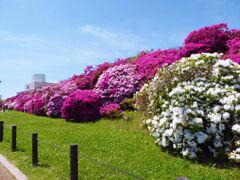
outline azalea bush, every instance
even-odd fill
[[[3,102],[2,102],[1,106],[3,107],[1,108],[8,109],[13,109],[13,107],[16,102],[18,98],[17,94],[16,96],[15,96],[8,98]]]
[[[61,96],[60,94],[55,94],[55,95],[51,97],[48,103],[46,109],[47,107],[47,110],[46,115],[50,117],[61,117],[61,111],[64,99],[65,99],[65,96]]]
[[[95,92],[91,90],[78,90],[72,93],[64,100],[62,108],[62,117],[69,121],[75,121],[79,122],[86,121],[93,121],[99,118],[100,116],[100,111],[101,103],[100,96]]]
[[[58,90],[55,91],[55,93],[58,92],[58,93],[63,95],[67,95],[71,94],[71,93],[76,91],[78,89],[77,82],[75,78],[76,78],[74,75],[73,77],[67,80],[62,81],[58,82],[60,83],[56,85],[58,86],[56,86]]]
[[[240,134],[240,122],[237,122],[239,123],[233,125],[232,128],[232,130],[235,135],[236,140],[234,141],[234,145],[235,147],[233,151],[229,153],[229,159],[230,159],[238,163],[240,163],[240,142],[239,138]],[[239,108],[238,106],[238,111],[240,111]]]
[[[240,113],[240,92],[239,85],[240,81],[239,77],[240,69],[240,65],[229,59],[225,60],[221,60],[221,55],[216,53],[212,54],[202,54],[193,55],[188,58],[183,58],[170,66],[160,69],[156,75],[150,83],[145,85],[141,91],[136,94],[137,103],[137,107],[147,110],[151,118],[145,121],[146,125],[150,132],[156,139],[156,143],[163,147],[171,149],[178,152],[184,156],[192,159],[204,156],[212,155],[214,157],[229,156],[231,160],[239,161],[239,141],[240,123],[239,119]],[[148,104],[141,104],[143,102]]]
[[[46,113],[44,112],[46,111],[45,106],[46,102],[44,100],[41,95],[35,95],[31,97],[31,99],[24,104],[24,111],[29,113],[32,114],[38,115],[41,116],[45,116]]]
[[[228,31],[227,24],[221,23],[223,24],[212,25],[214,26],[208,26],[192,32],[188,35],[184,42],[184,46],[181,52],[183,56],[189,56],[194,53],[213,52],[219,52],[223,53],[227,51],[227,42],[229,39],[230,32]]]
[[[26,94],[18,96],[14,102],[13,109],[17,111],[24,111],[24,104],[28,101],[32,99],[32,96],[29,94]]]
[[[100,75],[106,70],[113,65],[110,65],[112,64],[106,62],[106,63],[101,64],[99,65],[95,68],[92,66],[87,66],[87,67],[84,71],[84,73],[76,77],[76,83],[78,88],[84,90],[84,89],[88,89],[89,90],[94,88]]]
[[[229,50],[228,55],[228,57],[234,60],[235,62],[240,63],[240,35],[239,38],[235,38],[231,40],[229,40],[227,45],[228,45]]]
[[[8,98],[3,104],[2,102],[2,106],[5,108],[12,109],[19,111],[23,111],[24,109],[23,107],[26,102],[30,100],[32,96],[31,95],[31,94],[24,92],[23,93],[19,93],[19,94],[11,98]]]
[[[204,53],[208,52],[212,53],[214,52],[223,53],[225,54],[224,58],[229,58],[233,60],[238,63],[240,62],[239,57],[240,57],[239,48],[240,30],[234,29],[229,30],[227,24],[225,23],[220,23],[222,24],[218,24],[201,28],[190,33],[189,34],[184,41],[184,45],[180,49],[180,56],[185,57],[187,57],[195,53]]]
[[[100,113],[102,117],[117,118],[121,117],[122,115],[122,111],[120,105],[116,103],[110,103],[112,104],[107,104],[104,106],[100,108]]]
[[[106,102],[113,102],[117,103],[121,102],[124,98],[129,97],[130,97],[139,89],[140,77],[137,72],[137,66],[135,65],[128,64],[124,64],[122,65],[115,66],[111,68],[110,68],[101,75],[96,85],[96,89],[95,91],[100,94],[101,98]]]
[[[167,50],[159,50],[151,52],[143,52],[137,57],[135,62],[133,63],[137,65],[137,71],[142,83],[143,83],[149,80],[154,77],[158,69],[167,64],[171,64],[177,60],[180,59],[180,51],[177,49],[171,49]]]

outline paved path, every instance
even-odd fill
[[[16,180],[14,176],[12,176],[6,168],[0,163],[0,180]]]

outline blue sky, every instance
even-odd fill
[[[240,0],[234,0],[164,0],[82,0],[0,0],[0,79],[2,82],[0,85],[0,93],[5,99],[24,89],[24,84],[30,81],[33,73],[46,73],[47,77],[47,81],[54,82],[68,78],[75,74],[80,74],[86,65],[94,65],[106,61],[112,61],[117,58],[123,58],[134,55],[140,51],[154,49],[163,49],[181,46],[186,35],[193,30],[208,25],[224,22],[228,23],[230,28],[240,29]]]

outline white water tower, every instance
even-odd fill
[[[50,84],[46,82],[46,75],[44,74],[33,74],[32,77],[32,82],[30,83],[25,84],[25,91],[32,91],[47,85]]]
[[[46,75],[44,74],[33,74],[32,78],[33,82],[42,82],[42,83],[46,82]]]
[[[41,88],[48,85],[51,86],[51,85],[55,85],[55,83],[50,83],[46,82],[46,75],[44,74],[33,74],[32,77],[32,82],[25,84],[25,91],[33,91],[39,88]],[[21,93],[20,91],[19,93]]]

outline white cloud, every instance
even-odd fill
[[[37,44],[42,43],[46,41],[45,39],[36,35],[30,34],[15,34],[2,30],[0,30],[0,43],[4,43],[16,45]]]
[[[115,38],[119,36],[115,33],[108,31],[107,30],[92,26],[93,25],[86,25],[81,27],[80,26],[80,31],[86,33],[92,34],[95,35],[95,36],[103,39],[106,40],[114,39]]]
[[[31,36],[32,35],[28,36],[9,36],[5,37],[6,42],[7,41],[18,42],[24,42],[22,43],[31,42],[42,42],[43,40],[44,39],[35,36]]]
[[[116,48],[124,49],[132,51],[137,51],[146,48],[146,43],[145,39],[141,37],[136,35],[133,33],[124,31],[124,30],[118,31],[110,29],[104,28],[99,27],[91,25],[84,25],[86,26],[81,26],[79,29],[80,32],[83,33],[94,36],[98,41],[101,41],[101,44],[106,46],[106,45],[110,46],[114,46]]]

